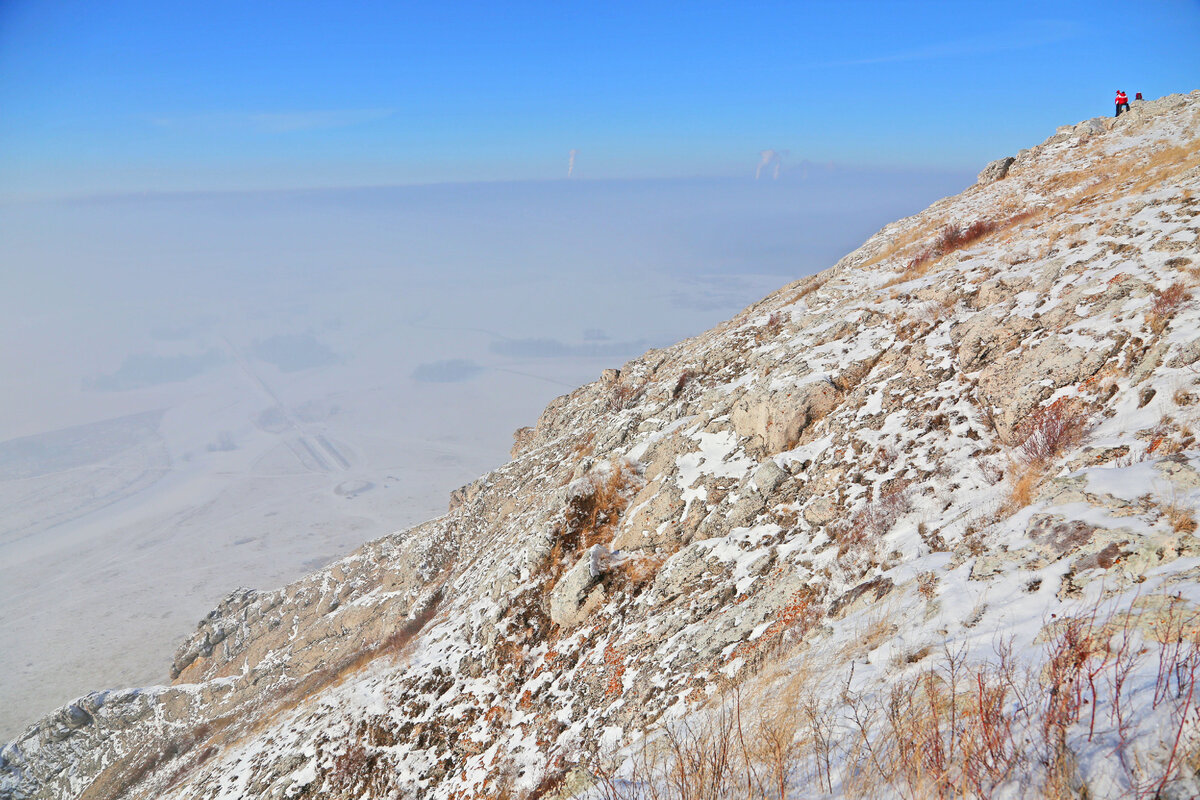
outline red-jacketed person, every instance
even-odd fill
[[[1125,92],[1119,89],[1116,94],[1116,112],[1115,116],[1119,116],[1123,111],[1129,112],[1130,108],[1127,96]]]

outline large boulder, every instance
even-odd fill
[[[736,433],[742,437],[757,437],[758,442],[768,455],[779,453],[796,446],[804,430],[835,408],[839,401],[839,391],[828,378],[822,377],[790,391],[751,391],[742,396],[731,408],[730,419]]]
[[[559,580],[551,592],[549,602],[551,620],[557,624],[566,627],[571,627],[583,621],[604,599],[604,590],[599,584],[606,568],[610,553],[604,546],[598,544],[589,549]]]
[[[1015,161],[1015,157],[1009,156],[991,162],[978,174],[977,183],[981,185],[986,185],[1004,179]]]
[[[1080,382],[1094,374],[1101,368],[1120,345],[1119,341],[1097,342],[1095,347],[1087,348],[1075,346],[1059,335],[1051,335],[1032,347],[1016,349],[993,361],[980,371],[979,386],[990,405],[997,409],[996,422],[1005,435],[1028,414],[1030,410],[1057,389]]]

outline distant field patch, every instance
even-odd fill
[[[225,357],[220,350],[214,348],[198,355],[159,356],[147,353],[134,354],[126,358],[120,367],[113,373],[85,379],[83,388],[104,391],[121,391],[187,380],[200,374],[224,361]]]
[[[323,343],[310,334],[289,334],[272,336],[264,340],[256,340],[249,349],[249,353],[255,358],[273,365],[283,372],[292,372],[340,363],[341,359]]]
[[[0,480],[11,480],[36,477],[101,462],[134,446],[155,438],[164,412],[157,410],[57,430],[0,442]]]
[[[449,383],[466,381],[472,379],[482,372],[484,368],[474,361],[463,359],[452,359],[421,364],[413,371],[412,376],[415,380],[423,382]]]
[[[574,344],[548,338],[528,338],[526,339],[510,339],[493,341],[488,347],[491,352],[500,355],[525,358],[566,358],[623,357],[638,354],[648,349],[649,345],[646,340],[619,342],[598,341],[593,340],[578,344]]]

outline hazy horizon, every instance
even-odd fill
[[[237,586],[274,589],[371,539],[433,517],[445,509],[448,493],[505,461],[515,428],[533,423],[548,401],[645,352],[701,332],[790,281],[831,265],[883,224],[970,184],[971,173],[813,168],[806,179],[528,182],[289,192],[160,195],[0,205],[0,257],[13,267],[0,276],[0,368],[8,378],[0,400],[0,495],[10,511],[0,529],[0,556],[11,576],[0,591],[0,669],[4,675],[0,739],[86,690],[164,682],[174,648],[208,610]]]

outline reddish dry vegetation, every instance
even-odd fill
[[[804,587],[793,592],[785,605],[776,611],[774,620],[758,638],[741,642],[731,653],[730,659],[744,658],[748,664],[755,668],[761,667],[764,661],[788,646],[800,640],[820,622],[826,610],[820,603],[818,593],[811,587]]]
[[[1177,282],[1165,289],[1156,292],[1146,316],[1148,326],[1156,334],[1162,333],[1170,319],[1186,301],[1190,299],[1190,291],[1183,283]]]
[[[1022,212],[1000,220],[980,219],[963,226],[947,224],[942,227],[932,242],[917,252],[906,265],[902,274],[887,285],[905,282],[925,273],[930,266],[946,255],[969,246],[993,234],[1010,228],[1034,216],[1033,212]]]
[[[993,220],[976,220],[968,225],[961,227],[949,224],[944,226],[932,244],[918,252],[906,266],[907,270],[918,271],[925,265],[961,248],[968,246],[995,231],[1001,226]]]
[[[1021,458],[1028,464],[1039,467],[1047,465],[1063,453],[1083,441],[1090,427],[1090,417],[1085,406],[1079,401],[1063,398],[1049,405],[1035,408],[1016,429]]]
[[[614,385],[612,391],[607,400],[609,411],[618,412],[630,408],[635,404],[645,391],[644,383],[637,384],[621,381]]]
[[[678,399],[683,393],[689,383],[695,376],[690,369],[685,369],[679,376],[675,384],[672,394],[672,399]]]
[[[1102,616],[1097,608],[1053,623],[1042,646],[1042,661],[1032,671],[1015,661],[1012,643],[996,642],[993,657],[974,663],[960,650],[945,649],[914,675],[879,693],[843,692],[827,699],[816,684],[789,685],[772,705],[765,701],[748,714],[736,689],[707,715],[689,716],[665,730],[658,743],[635,750],[618,780],[617,758],[594,757],[589,765],[604,800],[784,800],[795,796],[795,782],[822,793],[834,791],[833,764],[842,763],[841,786],[848,798],[982,798],[1019,795],[1058,798],[1087,796],[1086,776],[1079,774],[1079,751],[1097,745],[1113,755],[1124,795],[1139,800],[1159,797],[1195,773],[1198,746],[1188,732],[1198,710],[1197,679],[1200,675],[1200,615],[1180,597],[1159,597]]]

